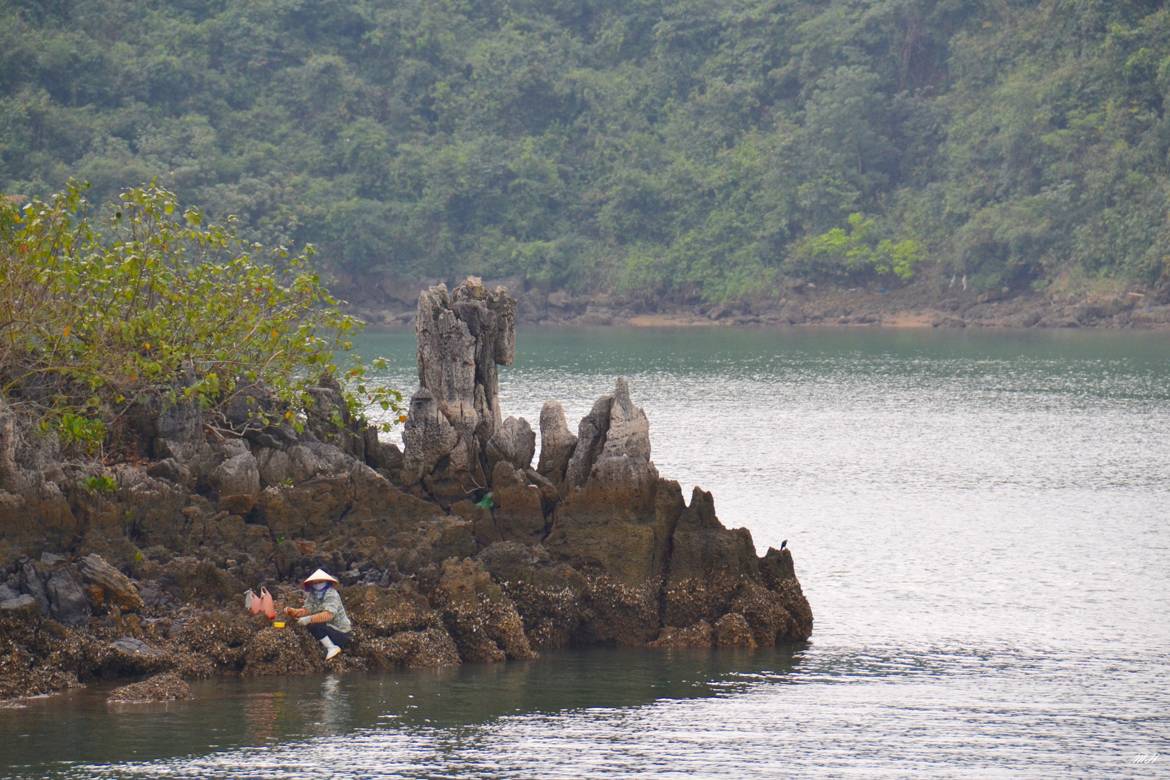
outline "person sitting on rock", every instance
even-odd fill
[[[286,607],[285,614],[296,619],[299,624],[304,625],[312,636],[320,641],[326,650],[325,660],[330,660],[340,653],[342,648],[347,647],[352,641],[352,628],[336,586],[338,580],[319,568],[303,581],[305,600],[303,608]]]

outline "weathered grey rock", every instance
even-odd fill
[[[488,443],[501,427],[497,366],[510,364],[514,358],[515,338],[515,301],[501,288],[489,292],[477,278],[471,277],[449,294],[443,284],[420,293],[416,323],[420,390],[413,396],[403,437],[405,445],[403,479],[407,485],[421,484],[432,496],[445,503],[465,497],[471,491],[484,485]]]
[[[190,487],[193,486],[193,476],[189,468],[173,458],[165,458],[149,465],[147,469],[147,475],[160,479],[164,479],[174,483]]]
[[[76,543],[82,529],[79,518],[59,485],[52,481],[42,481],[32,486],[20,496],[15,497],[10,506],[6,494],[0,494],[0,549],[6,542],[29,553],[34,553],[47,547],[51,549],[68,549]],[[9,516],[9,505],[13,511]]]
[[[404,464],[403,453],[394,443],[381,441],[378,436],[378,429],[373,426],[369,426],[364,430],[365,446],[365,458],[367,465],[384,474],[393,475],[395,479],[399,479]]]
[[[35,598],[28,594],[21,594],[14,597],[3,599],[0,603],[0,610],[10,611],[29,610],[33,610],[37,609],[37,602]]]
[[[403,481],[407,484],[414,484],[431,474],[441,460],[455,461],[455,468],[468,468],[470,464],[466,443],[456,451],[462,437],[443,412],[433,393],[428,388],[420,388],[411,399],[408,419],[403,430],[404,451],[403,466]]]
[[[600,398],[579,424],[577,440],[565,470],[564,488],[581,487],[589,479],[617,482],[631,481],[644,482],[658,477],[650,458],[649,423],[643,411],[634,405],[630,397],[628,384],[624,378],[618,378],[614,393]],[[556,451],[548,458],[549,473],[553,472],[552,465],[564,450],[563,435],[559,432],[552,437],[558,441]],[[557,409],[549,409],[549,429],[554,432],[557,427]]]
[[[50,604],[50,614],[57,620],[65,625],[76,626],[84,624],[88,619],[91,613],[89,601],[79,582],[71,569],[67,567],[61,567],[52,571],[46,579],[45,588]]]
[[[151,644],[135,637],[123,636],[100,648],[95,648],[92,652],[92,661],[103,676],[123,676],[153,674],[172,667],[174,660],[169,654]]]
[[[646,461],[650,459],[651,451],[648,420],[643,410],[632,403],[626,378],[618,378],[610,412],[610,423],[602,454],[603,458],[618,457],[627,457]]]
[[[488,443],[486,449],[487,467],[490,473],[498,462],[505,462],[521,470],[530,468],[535,452],[535,434],[526,420],[509,416],[500,426]]]
[[[45,615],[50,615],[50,603],[43,579],[38,571],[35,563],[31,561],[24,561],[21,566],[20,573],[20,585],[21,589],[32,596],[37,603],[41,613]]]
[[[565,478],[565,471],[578,440],[568,429],[563,408],[559,402],[547,401],[542,406],[539,423],[541,442],[540,456],[537,471],[555,485],[559,485]]]
[[[587,574],[608,575],[626,586],[638,586],[664,577],[671,536],[684,504],[677,483],[660,480],[649,456],[648,424],[643,411],[632,404],[626,382],[619,380],[614,394],[601,397],[579,425],[579,438],[567,468],[562,490],[564,497],[554,511],[551,528],[545,544],[549,551]],[[673,625],[689,625],[690,621]]]
[[[123,611],[140,611],[144,605],[137,588],[127,576],[104,560],[100,555],[91,554],[84,557],[81,562],[81,575],[87,584],[90,600],[96,609],[106,609],[114,606]]]
[[[589,479],[617,483],[648,483],[658,478],[658,473],[650,459],[649,422],[643,410],[634,405],[630,397],[628,385],[624,378],[618,378],[609,411],[609,422],[600,451],[589,473]]]
[[[156,413],[154,434],[158,438],[179,441],[193,441],[199,438],[202,432],[203,419],[197,403],[193,400],[180,400],[173,403],[168,403],[159,408]]]
[[[0,397],[0,490],[10,491],[18,491],[24,487],[21,470],[17,464],[16,455],[16,441],[17,435],[15,418],[4,399]]]
[[[579,423],[577,440],[566,467],[565,476],[562,486],[565,489],[582,486],[588,478],[594,464],[604,448],[605,438],[610,422],[610,412],[614,396],[606,395],[597,400],[590,411]]]
[[[126,480],[127,486],[120,491],[119,500],[127,512],[116,518],[118,525],[117,529],[109,527],[100,531],[106,535],[123,531],[127,524],[123,522],[129,519],[129,527],[134,529],[137,536],[136,544],[143,546],[162,545],[175,550],[182,550],[196,541],[190,536],[187,519],[182,512],[191,503],[204,504],[206,500],[192,493],[193,482],[186,484],[180,484],[162,479],[147,477],[140,480]],[[91,524],[91,536],[99,529]]]
[[[421,293],[418,300],[416,327],[419,385],[433,393],[442,411],[449,420],[472,420],[471,427],[477,422],[474,406],[475,401],[477,344],[467,322],[463,321],[452,308],[452,302],[445,285],[441,284]]]
[[[309,441],[295,444],[283,449],[261,448],[257,454],[257,465],[260,482],[263,487],[299,484],[320,476],[344,474],[350,471],[354,465],[353,459],[332,444]]]
[[[134,655],[159,655],[159,651],[140,639],[132,637],[122,637],[111,642],[111,647],[119,652]]]
[[[246,450],[227,459],[214,469],[209,478],[210,485],[219,497],[221,503],[226,500],[232,502],[231,512],[238,514],[244,514],[252,508],[261,489],[260,476],[257,460],[250,451]]]
[[[356,425],[350,412],[341,386],[334,376],[326,374],[319,379],[317,386],[306,389],[313,403],[308,407],[306,425],[309,434],[323,442],[332,444],[347,454],[364,462],[366,458],[366,443],[365,430]]]

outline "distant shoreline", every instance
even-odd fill
[[[822,290],[808,285],[777,300],[724,306],[662,302],[657,304],[631,303],[607,295],[573,296],[564,292],[523,292],[519,297],[518,321],[526,325],[577,327],[608,326],[659,328],[720,327],[777,327],[923,329],[945,328],[1018,329],[1093,329],[1170,331],[1170,304],[1160,303],[1150,293],[1127,291],[1105,295],[1051,297],[1037,294],[1010,296],[985,293],[945,296],[920,286],[888,291],[831,288]],[[350,311],[375,327],[411,327],[414,321],[415,309],[398,300],[378,299],[366,295],[349,305]]]

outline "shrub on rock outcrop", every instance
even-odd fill
[[[391,389],[363,383],[364,366],[358,361],[346,373],[350,390],[333,383],[334,397],[313,391],[315,377],[340,373],[333,356],[350,348],[349,336],[360,323],[343,313],[308,265],[309,252],[293,257],[282,247],[270,251],[237,237],[232,227],[205,224],[197,208],[181,209],[172,193],[153,185],[124,191],[105,235],[86,215],[80,186],[71,183],[65,192],[20,207],[0,198],[0,311],[23,326],[0,329],[0,375],[8,404],[34,412],[63,445],[92,452],[117,433],[121,444],[143,443],[140,435],[193,434],[190,416],[159,417],[159,405],[198,411],[203,424],[239,433],[256,432],[284,420],[299,430],[317,407],[334,408],[339,426],[346,422],[340,414],[373,402],[395,409],[401,395]],[[226,491],[253,485],[254,470],[231,467],[217,478]],[[133,421],[143,415],[156,421],[155,431]]]

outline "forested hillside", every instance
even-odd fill
[[[370,0],[6,0],[0,9],[0,193],[44,196],[73,176],[92,182],[95,202],[153,178],[216,217],[237,213],[246,232],[271,243],[318,243],[323,259],[350,274],[389,269],[408,277],[517,276],[543,286],[722,302],[773,288],[782,279],[880,285],[965,274],[975,289],[1037,290],[1072,279],[1160,286],[1170,278],[1170,118],[1170,14],[1160,2],[1132,0]]]

